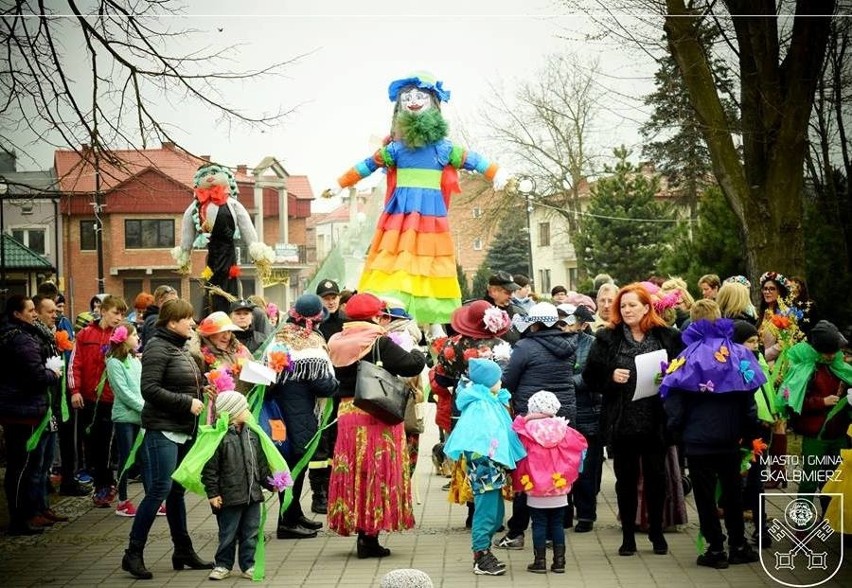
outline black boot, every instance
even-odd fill
[[[172,539],[175,547],[172,558],[173,570],[181,570],[185,567],[192,569],[214,569],[214,562],[202,560],[198,554],[194,550],[189,536],[179,539]]]
[[[528,571],[535,573],[543,574],[547,572],[546,557],[546,547],[534,547],[534,562],[527,566]]]
[[[564,545],[553,545],[553,560],[550,570],[555,573],[565,573],[565,560],[566,546]]]
[[[374,557],[379,558],[385,557],[390,555],[390,550],[381,546],[378,541],[378,536],[372,536],[359,532],[357,543],[357,558],[362,559]]]
[[[329,481],[329,468],[322,468],[310,469],[308,475],[312,493],[311,512],[318,514],[327,514],[328,485]]]
[[[668,552],[668,545],[666,540],[663,535],[662,531],[655,532],[649,533],[649,540],[652,542],[654,554],[661,555],[666,555]]]
[[[131,541],[122,559],[122,569],[138,579],[144,579],[142,580],[152,579],[153,575],[150,571],[146,569],[143,558],[143,551],[144,545]]]
[[[635,555],[637,548],[636,549],[635,537],[633,529],[626,529],[622,527],[623,541],[621,546],[618,551],[619,556],[630,556]]]

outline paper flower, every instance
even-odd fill
[[[495,361],[509,361],[512,351],[511,345],[507,342],[503,341],[492,348],[492,356]]]
[[[527,491],[531,490],[534,486],[528,474],[526,474],[521,477],[520,482],[524,490]]]
[[[492,307],[485,310],[483,317],[483,322],[487,330],[493,333],[496,333],[507,328],[511,322],[508,315],[505,311],[496,307]]]
[[[271,351],[267,357],[267,365],[277,373],[281,373],[289,366],[290,362],[288,354],[284,351]]]
[[[204,271],[203,269],[200,276],[203,280],[207,281],[213,276],[213,272],[211,268],[209,266],[205,266]]]
[[[785,330],[790,327],[791,323],[789,316],[778,314],[773,314],[771,318],[772,324],[779,329]]]
[[[562,475],[562,474],[557,472],[557,473],[552,474],[553,483],[555,488],[561,488],[567,485],[567,481]]]
[[[235,383],[230,371],[227,369],[216,369],[212,370],[205,375],[209,383],[215,386],[218,391],[227,391],[235,389]]]
[[[272,476],[267,478],[267,482],[278,492],[282,492],[288,488],[293,486],[294,484],[293,480],[289,472],[283,471],[285,472],[277,472]]]
[[[241,269],[239,265],[233,264],[235,265],[230,266],[229,270],[228,271],[228,276],[230,279],[234,279],[238,278],[241,274]]]
[[[46,367],[57,374],[61,374],[62,370],[63,363],[63,359],[59,356],[52,356],[46,360],[45,365]]]
[[[725,345],[721,345],[718,351],[714,352],[714,356],[717,361],[721,363],[725,363],[730,354],[728,349]]]
[[[478,349],[473,348],[469,348],[464,350],[463,355],[465,361],[467,362],[472,359],[480,357],[480,353]]]
[[[758,456],[762,455],[765,450],[768,449],[768,445],[760,438],[756,438],[752,440],[752,457],[750,461],[755,462]]]
[[[498,439],[492,439],[490,445],[488,453],[488,458],[493,458],[495,454],[499,444],[497,440]]]
[[[63,330],[57,330],[55,336],[55,340],[57,347],[60,351],[69,351],[73,349],[73,343],[70,339],[68,332]]]
[[[126,341],[128,337],[128,329],[123,325],[116,327],[115,329],[110,337],[109,341],[114,344],[118,344],[122,343]]]
[[[709,380],[705,383],[699,383],[699,391],[702,392],[713,392],[715,387],[715,386],[712,380]]]

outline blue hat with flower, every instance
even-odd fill
[[[415,72],[408,77],[391,82],[388,91],[389,98],[391,102],[396,102],[401,92],[404,88],[412,86],[432,92],[441,102],[448,102],[451,94],[449,90],[443,89],[442,81],[438,81],[435,76],[427,72]]]

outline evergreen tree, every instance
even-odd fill
[[[664,275],[681,276],[693,289],[701,276],[708,273],[714,273],[723,278],[734,275],[747,275],[747,268],[742,253],[745,243],[738,220],[718,187],[713,186],[704,190],[699,199],[697,214],[698,222],[693,223],[692,238],[690,239],[687,223],[681,224],[674,230],[659,266],[660,273]]]
[[[589,205],[582,220],[581,232],[577,237],[577,251],[589,273],[606,272],[622,283],[645,279],[657,266],[665,250],[666,238],[673,224],[659,221],[674,220],[674,215],[670,205],[656,201],[655,196],[659,189],[658,176],[648,177],[627,160],[629,153],[624,146],[614,150],[617,162],[614,168],[607,166],[606,171],[610,175],[599,180],[593,188]]]
[[[471,293],[468,282],[467,278],[461,265],[457,263],[456,265],[457,269],[457,277],[459,284],[461,292],[461,299],[466,300],[471,298]]]
[[[690,210],[690,217],[695,219],[700,196],[710,177],[711,167],[710,153],[702,134],[702,126],[691,103],[682,75],[674,58],[669,52],[659,59],[659,67],[655,74],[655,91],[644,97],[643,103],[652,108],[651,116],[639,129],[646,142],[642,148],[642,155],[654,163],[658,171],[668,179],[670,188]],[[727,117],[737,126],[738,117],[736,104],[732,97],[734,88],[728,65],[716,55],[707,60],[717,85]],[[718,29],[712,21],[699,27],[699,33],[703,43],[713,44],[719,35]]]
[[[529,232],[527,228],[527,218],[523,207],[517,207],[507,212],[500,224],[497,232],[485,259],[485,265],[493,271],[505,271],[511,274],[519,274],[530,275],[529,257],[530,253],[529,244]]]
[[[470,299],[478,299],[484,297],[487,292],[488,280],[492,272],[484,261],[477,270],[473,278]]]

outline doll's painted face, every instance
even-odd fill
[[[432,104],[432,97],[430,93],[424,90],[414,87],[403,90],[400,94],[399,102],[402,109],[407,112],[414,114],[419,114],[431,108]]]
[[[211,166],[205,170],[204,174],[199,177],[197,187],[202,188],[210,188],[214,186],[222,186],[228,189],[229,185],[229,178],[227,172],[223,169],[217,166]]]

